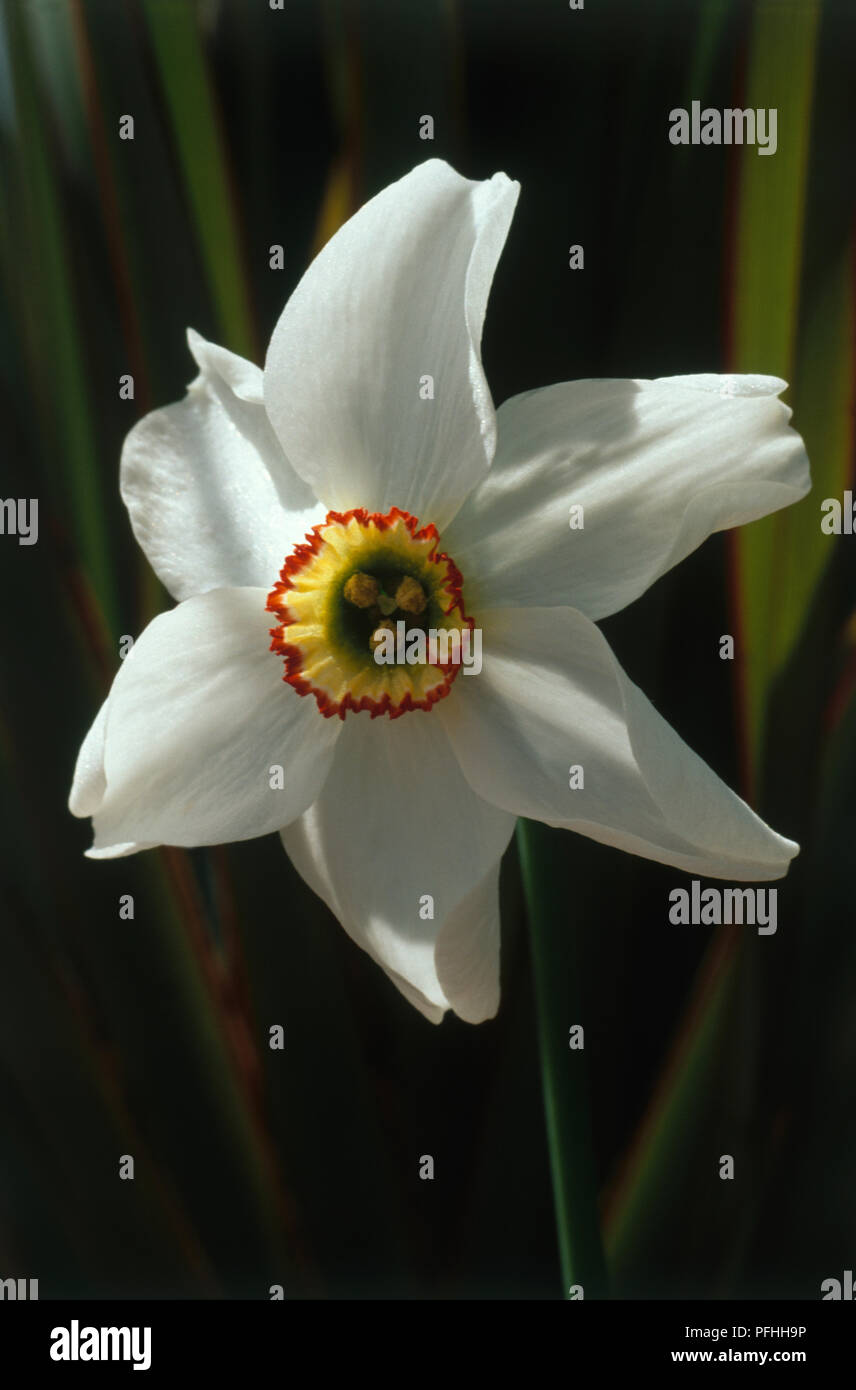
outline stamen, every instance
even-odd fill
[[[385,632],[390,632],[394,638],[396,631],[395,624],[389,620],[385,620],[377,626],[371,634],[369,641],[372,652],[385,640],[384,635]]]
[[[421,585],[410,576],[405,576],[396,590],[395,601],[398,607],[405,612],[417,615],[423,613],[427,605],[427,598]]]
[[[357,572],[350,577],[344,587],[344,597],[351,603],[361,609],[369,608],[377,603],[380,589],[377,579],[372,576]]]

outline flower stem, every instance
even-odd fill
[[[593,1153],[585,1050],[570,1047],[570,1030],[583,1022],[572,936],[559,910],[563,894],[563,836],[540,825],[522,820],[518,823],[517,838],[529,922],[547,1136],[553,1186],[562,1277],[566,1297],[571,1286],[581,1286],[585,1298],[608,1297],[608,1280],[598,1213],[596,1172]]]

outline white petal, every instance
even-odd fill
[[[449,915],[441,927],[435,948],[435,962],[440,985],[454,1012],[466,1022],[477,1023],[493,1017],[498,1010],[500,999],[500,928],[499,883],[500,864],[497,860],[482,879]]]
[[[585,616],[571,609],[491,611],[485,624],[483,669],[477,677],[459,677],[450,697],[436,708],[470,784],[481,796],[514,813],[578,831],[602,842],[699,875],[746,880],[781,878],[798,847],[769,829],[682,740],[622,671],[602,634]],[[570,768],[583,767],[584,788],[570,789]]]
[[[94,721],[84,740],[77,758],[69,800],[69,809],[76,817],[88,817],[95,813],[103,801],[106,784],[104,773],[104,751],[107,705],[106,699],[102,704]]]
[[[181,402],[151,412],[135,425],[124,442],[119,483],[136,538],[159,577],[177,600],[220,587],[273,586],[284,560],[312,525],[327,514],[289,464],[271,428],[262,401],[261,369],[189,331],[187,339],[200,371]]]
[[[713,532],[746,523],[799,500],[810,488],[808,461],[800,436],[787,425],[791,412],[777,397],[786,384],[778,378],[695,376],[642,381],[584,381],[560,384],[518,396],[499,407],[497,455],[489,475],[461,510],[442,541],[463,572],[468,606],[572,605],[596,620],[623,608]],[[570,528],[570,507],[583,505],[584,529]]]
[[[318,793],[331,759],[339,722],[321,717],[314,699],[300,697],[283,680],[282,660],[269,650],[270,615],[266,613],[264,589],[218,590],[189,600],[154,620],[135,643],[118,673],[102,715],[103,773],[83,776],[72,806],[77,814],[93,814],[95,835],[92,857],[113,857],[155,844],[194,846],[251,838],[278,829],[304,811]],[[86,768],[96,765],[94,728],[87,740]],[[284,788],[271,788],[271,767],[282,766]]]
[[[495,445],[495,415],[480,359],[480,340],[489,290],[520,188],[502,173],[483,183],[467,180],[436,158],[420,165],[376,196],[342,227],[309,267],[286,306],[272,336],[265,367],[265,398],[268,414],[293,465],[329,508],[407,509],[426,523],[445,524],[489,467]],[[434,399],[420,399],[420,379],[433,377]]]
[[[499,947],[495,872],[514,827],[514,817],[484,803],[468,786],[434,712],[408,714],[395,721],[358,715],[347,717],[329,776],[315,805],[283,833],[283,845],[306,882],[326,902],[350,936],[376,960],[415,1006],[434,1022],[450,1007],[468,1021],[479,1021],[495,1012],[498,996],[497,976]],[[420,918],[420,905],[427,894],[433,898],[433,920]]]
[[[69,801],[69,809],[76,817],[85,818],[95,815],[103,801],[106,788],[106,780],[104,772],[104,752],[108,701],[104,700],[94,722],[86,736],[77,759]],[[99,859],[123,857],[154,846],[146,843],[131,842],[117,843],[102,849],[91,848],[85,852],[88,858]]]
[[[86,857],[95,860],[105,860],[126,857],[146,849],[159,847],[153,842],[121,842],[117,842],[97,848],[94,845],[84,852]]]

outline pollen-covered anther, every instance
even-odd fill
[[[299,695],[313,695],[324,717],[362,711],[394,718],[415,710],[427,711],[448,694],[461,665],[437,654],[453,649],[445,640],[442,649],[434,648],[427,639],[432,632],[461,634],[475,625],[464,609],[461,574],[449,556],[439,550],[439,534],[433,525],[421,527],[416,517],[395,507],[383,514],[356,509],[344,513],[330,512],[285,561],[279,580],[268,596],[267,606],[279,625],[271,630],[271,649],[285,658],[285,679]]]
[[[369,640],[370,647],[373,652],[385,639],[384,632],[390,632],[394,638],[396,630],[395,624],[389,620],[385,620],[378,625],[371,634]]]
[[[345,584],[343,592],[346,600],[358,608],[367,609],[375,605],[378,601],[380,593],[380,586],[376,578],[371,575],[357,572],[351,575]]]
[[[427,605],[428,600],[422,587],[418,582],[410,576],[405,576],[398,586],[395,595],[395,600],[397,607],[407,614],[419,615],[423,613]]]

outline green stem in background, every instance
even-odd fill
[[[562,903],[566,886],[560,833],[534,823],[520,820],[517,835],[530,932],[546,1124],[563,1284],[566,1296],[571,1285],[581,1285],[586,1298],[608,1296],[608,1280],[597,1205],[597,1182],[593,1151],[585,1052],[569,1047],[571,1026],[583,1024],[572,935]]]

